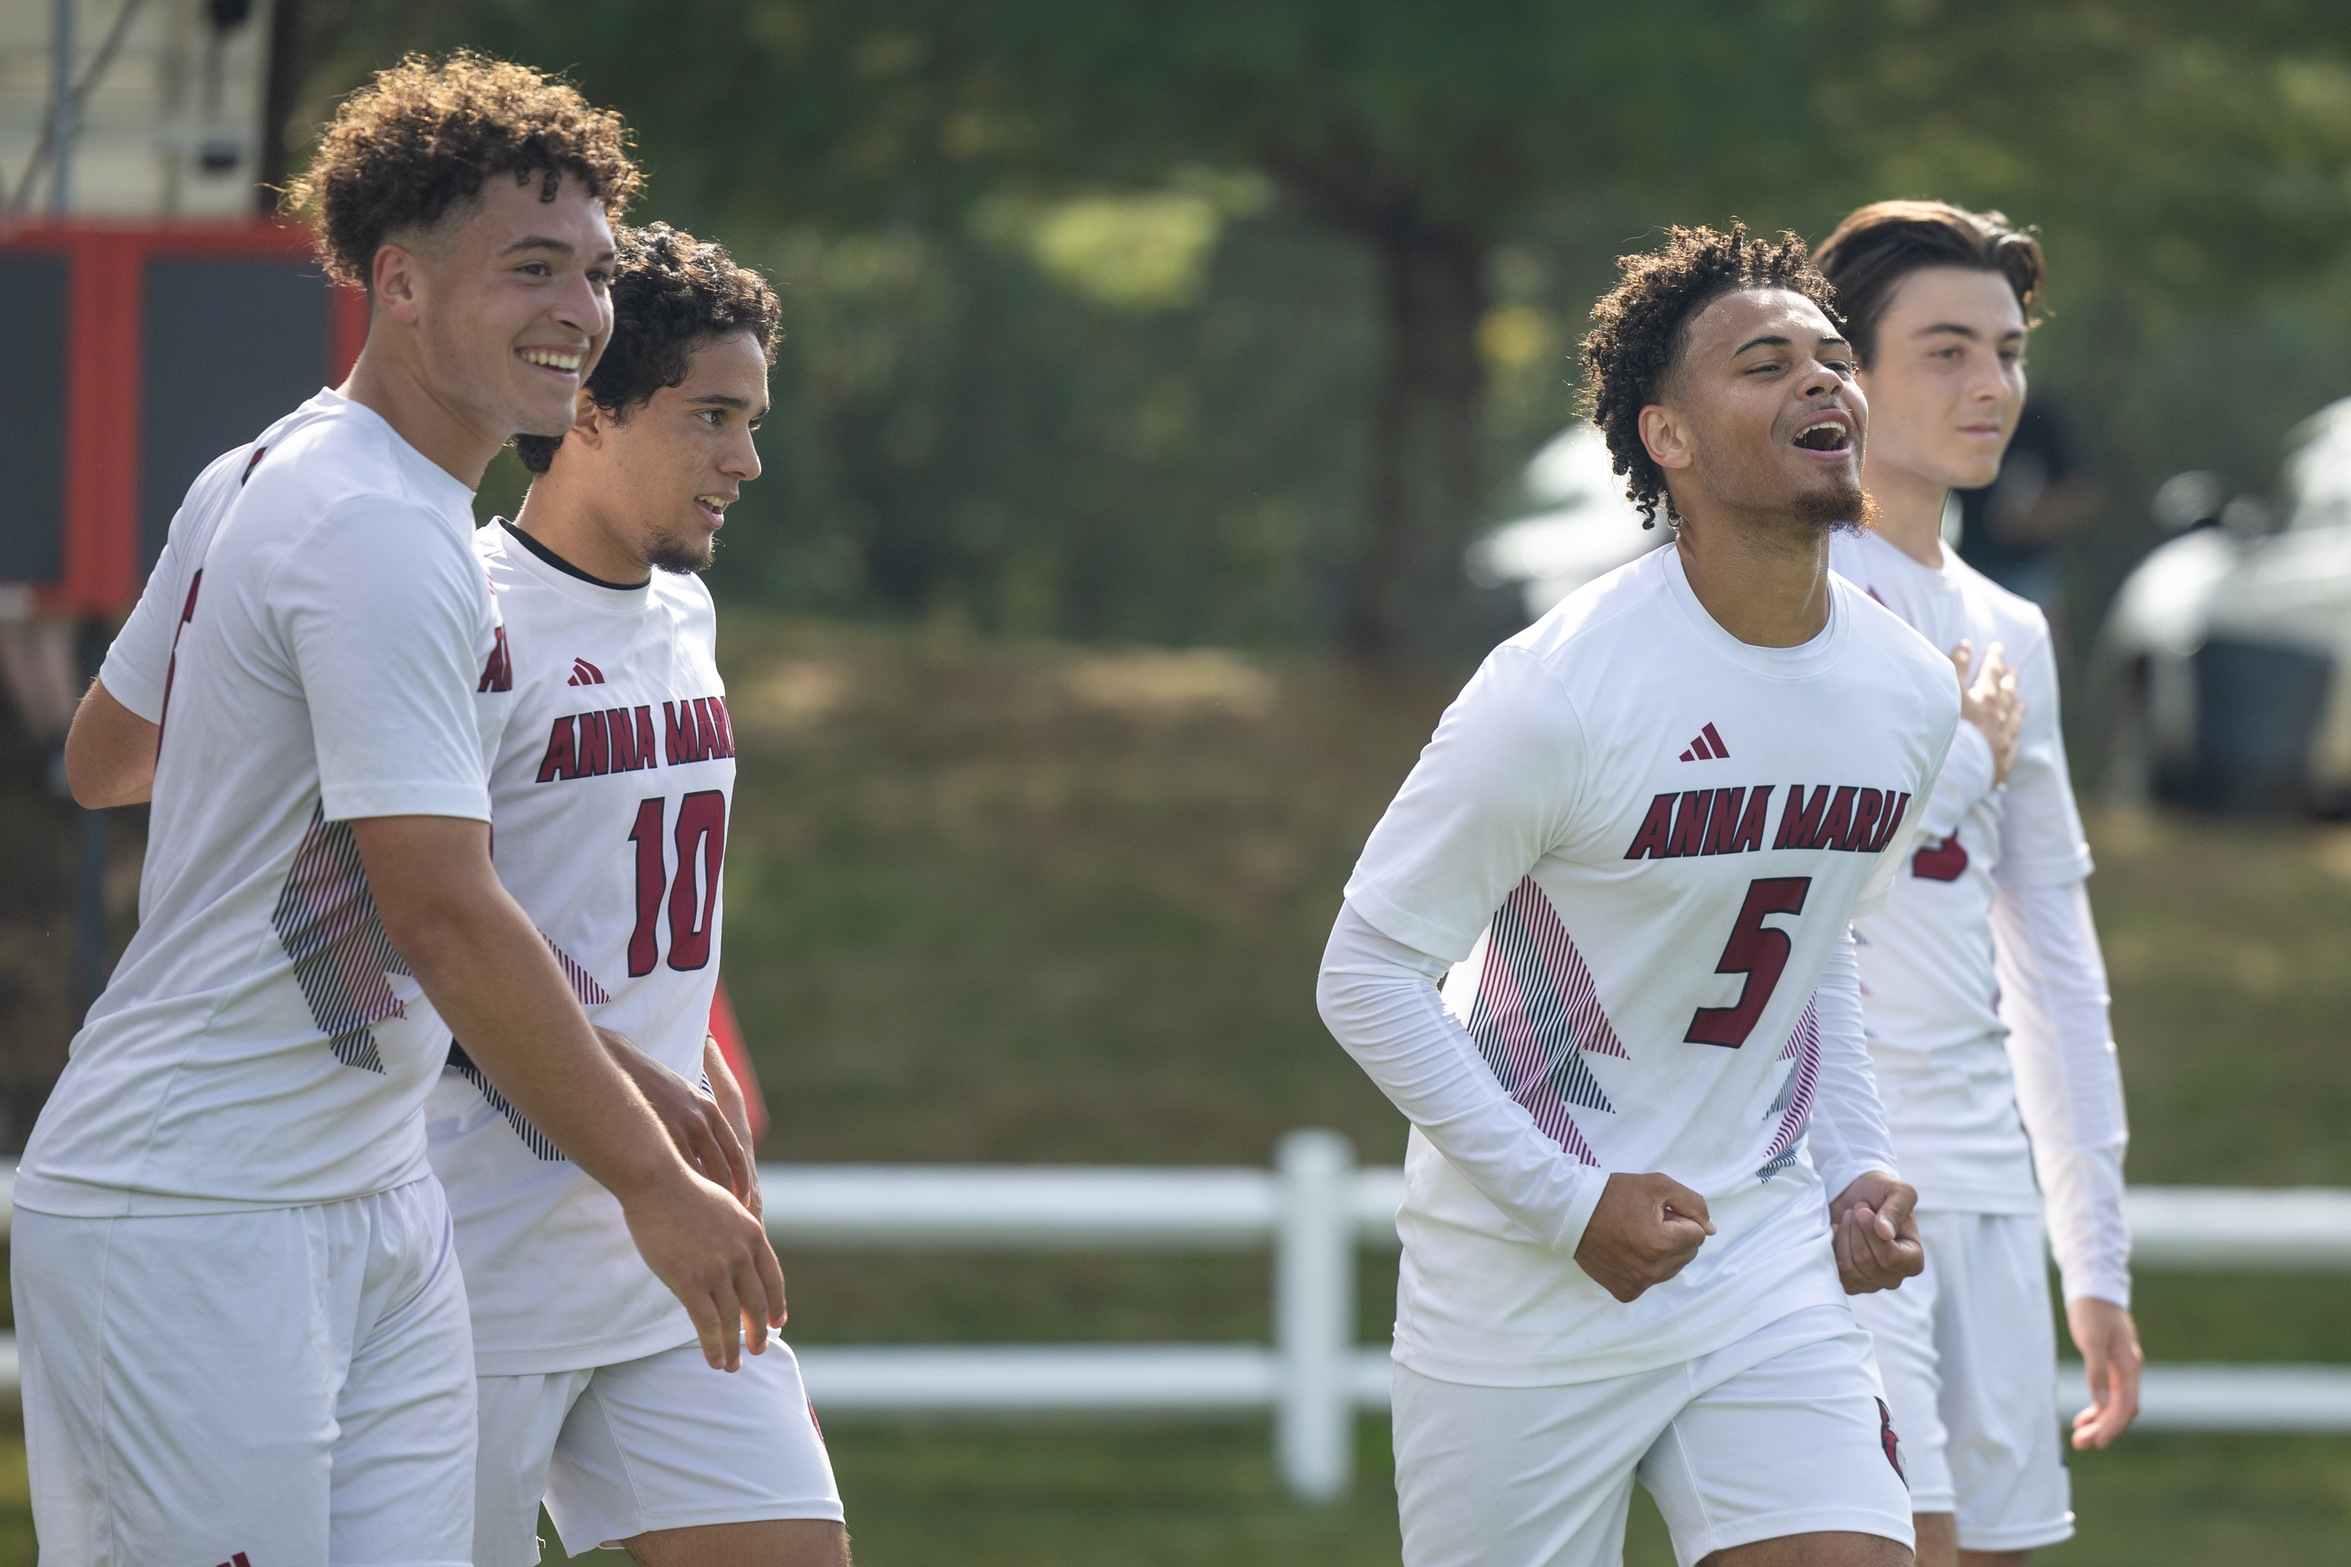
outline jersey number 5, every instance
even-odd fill
[[[1761,878],[1752,882],[1715,972],[1746,975],[1738,999],[1730,1006],[1696,1008],[1684,1040],[1736,1049],[1745,1043],[1781,979],[1792,948],[1788,933],[1763,923],[1772,914],[1800,914],[1807,899],[1810,877]]]
[[[674,834],[677,868],[674,883],[669,878],[664,829],[667,801],[659,796],[642,800],[629,838],[636,850],[635,920],[628,948],[628,973],[637,978],[653,972],[658,958],[658,923],[666,889],[670,932],[669,967],[681,971],[699,970],[709,963],[726,829],[726,798],[719,790],[690,792],[681,798]]]

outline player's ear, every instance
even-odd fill
[[[420,321],[423,309],[422,295],[424,282],[420,258],[412,249],[402,244],[387,242],[379,246],[372,265],[371,292],[376,307],[401,324],[412,326]]]
[[[575,421],[569,437],[590,448],[601,448],[611,425],[610,417],[583,388],[576,398]]]
[[[1640,411],[1638,429],[1645,448],[1652,460],[1663,470],[1687,469],[1694,461],[1694,447],[1687,422],[1675,411],[1662,404],[1649,404]]]

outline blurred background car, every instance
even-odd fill
[[[2351,807],[2351,647],[2351,398],[2312,415],[2292,435],[2273,505],[2254,495],[2229,496],[2219,476],[2202,470],[2176,474],[2157,490],[2152,507],[2156,528],[2172,536],[2129,573],[2113,603],[2092,653],[2092,681],[2106,716],[2107,788],[2126,804],[2155,800],[2244,815],[2307,808],[2338,815]]]

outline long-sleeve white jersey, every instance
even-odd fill
[[[2068,773],[2048,625],[2037,606],[1996,586],[1948,551],[1941,571],[1923,565],[1874,533],[1836,539],[1831,567],[1946,650],[1969,640],[1980,658],[1998,642],[2028,704],[2017,757],[2006,783],[1994,788],[1991,750],[1972,725],[1962,724],[1922,824],[1922,841],[1897,876],[1885,909],[1856,924],[1866,1026],[1881,1093],[1905,1177],[1919,1187],[1921,1208],[2028,1214],[2046,1207],[2065,1294],[2129,1302],[2128,1238],[2122,1215],[2122,1159],[2128,1136],[2119,1071],[2108,1023],[2106,978],[2083,884],[2092,867]]]
[[[1752,648],[1723,632],[1689,589],[1677,551],[1666,548],[1589,585],[1493,653],[1452,706],[1358,860],[1319,990],[1326,1021],[1414,1123],[1407,1154],[1396,1358],[1423,1375],[1482,1385],[1548,1385],[1630,1373],[1700,1356],[1801,1305],[1843,1299],[1829,1247],[1824,1185],[1893,1165],[1860,1040],[1847,922],[1891,878],[1957,724],[1958,695],[1946,662],[1898,620],[1834,578],[1829,626],[1801,648]],[[1718,1230],[1684,1272],[1629,1304],[1616,1302],[1571,1259],[1609,1173],[1662,1171],[1705,1195]]]

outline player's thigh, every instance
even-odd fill
[[[336,1567],[435,1567],[472,1561],[477,1405],[470,1319],[448,1211],[438,1181],[429,1178],[349,1204],[366,1218],[366,1262],[356,1338],[337,1400],[331,1507],[330,1562]]]
[[[850,1567],[846,1527],[840,1522],[816,1519],[792,1519],[706,1526],[648,1533],[623,1542],[625,1547],[640,1567]]]
[[[478,1450],[475,1473],[474,1567],[536,1567],[543,1556],[537,1526],[555,1446],[574,1399],[587,1385],[591,1372],[580,1371],[479,1377],[476,1382],[478,1417]]]
[[[1890,1413],[1883,1400],[1867,1337],[1842,1306],[1819,1306],[1795,1314],[1691,1365],[1696,1388],[1640,1462],[1640,1477],[1657,1501],[1683,1567],[1700,1561],[1777,1562],[1771,1552],[1734,1554],[1743,1548],[1808,1536],[1821,1536],[1787,1559],[1827,1567],[1911,1559],[1911,1502],[1897,1463]]]
[[[2010,1552],[2058,1543],[2073,1534],[2070,1490],[2054,1384],[2056,1349],[2050,1293],[2039,1219],[2031,1215],[1964,1215],[1970,1230],[1964,1271],[1954,1274],[1938,1327],[1944,1378],[1943,1406],[1954,1489],[1958,1545],[1963,1552]]]
[[[287,1209],[156,1218],[75,1219],[18,1210],[12,1225],[11,1258],[33,1509],[44,1562],[54,1567],[96,1562],[210,1564],[245,1553],[254,1561],[327,1561],[335,1403],[350,1327],[341,1317],[358,1292],[320,1209]]]
[[[1922,1275],[1905,1281],[1899,1288],[1849,1298],[1854,1318],[1869,1334],[1916,1514],[1951,1513],[1954,1499],[1942,1402],[1945,1392],[1939,1345],[1939,1319],[1949,1307],[1951,1286],[1963,1276],[1966,1263],[1943,1213],[1918,1215],[1927,1268]]]
[[[1399,1511],[1406,1567],[1613,1567],[1620,1559],[1635,1465],[1678,1408],[1686,1386],[1682,1368],[1565,1386],[1502,1389],[1438,1381],[1398,1366],[1393,1369],[1393,1424]]]
[[[550,1468],[546,1505],[569,1554],[663,1532],[787,1520],[840,1523],[843,1513],[829,1458],[789,1346],[772,1339],[765,1354],[744,1357],[740,1371],[711,1370],[694,1343],[595,1371],[564,1422]]]

